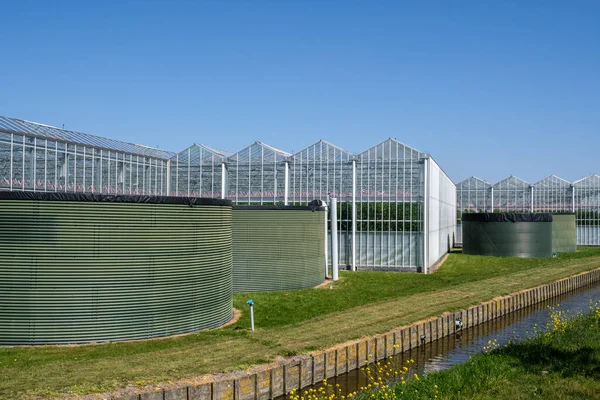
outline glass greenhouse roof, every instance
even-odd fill
[[[218,149],[204,145],[197,145],[206,149],[207,150],[212,152],[218,155],[224,156],[225,157],[229,157],[235,153],[229,151]]]
[[[164,160],[175,159],[191,152],[200,152],[203,158],[214,154],[214,159],[221,158],[225,161],[239,163],[249,162],[253,163],[258,160],[273,162],[293,161],[312,162],[348,162],[355,159],[360,162],[373,161],[409,161],[422,159],[428,155],[404,144],[394,139],[390,138],[360,153],[352,153],[327,141],[321,140],[293,154],[257,141],[237,152],[232,152],[214,148],[201,144],[195,144],[179,152],[174,152],[73,131],[34,122],[13,118],[0,116],[0,132],[74,144]]]
[[[427,157],[426,154],[410,147],[394,139],[390,138],[383,142],[359,154],[358,153],[358,158],[365,161],[369,159],[386,160],[416,160]]]
[[[498,182],[493,185],[494,189],[505,190],[514,190],[528,188],[530,185],[530,183],[524,180],[517,177],[511,175],[507,178]]]
[[[33,122],[0,116],[0,132],[10,133],[31,136],[48,140],[68,142],[93,147],[116,151],[130,154],[150,157],[164,159],[170,158],[174,153],[141,145],[134,144],[73,131],[58,128]]]
[[[600,176],[596,174],[587,177],[579,180],[573,183],[573,186],[579,188],[586,188],[595,189],[600,188]]]
[[[215,156],[218,158],[225,158],[230,157],[233,153],[222,150],[215,149],[201,144],[193,144],[193,145],[173,155],[170,159],[175,159],[179,156],[187,156],[190,152],[194,153],[198,153],[198,152],[202,154],[201,158],[205,158],[208,156]]]
[[[572,185],[570,182],[554,175],[551,175],[547,177],[532,185],[535,189],[545,189],[564,188],[568,188]]]
[[[229,160],[237,162],[257,161],[266,159],[277,162],[284,161],[291,156],[291,154],[273,147],[257,141],[245,148],[233,154],[229,158]]]
[[[295,159],[306,161],[314,161],[318,162],[323,161],[349,161],[352,157],[351,153],[337,146],[323,140],[319,140],[319,141],[295,153],[292,157]]]
[[[492,184],[489,183],[479,178],[473,176],[469,178],[468,178],[457,184],[456,185],[458,190],[465,189],[465,190],[474,189],[488,189],[492,187]]]

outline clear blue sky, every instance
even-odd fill
[[[472,174],[493,182],[512,174],[534,182],[552,173],[572,181],[600,170],[600,1],[375,1],[297,1],[6,1],[2,5],[0,80],[0,114],[118,139],[178,151],[195,142],[236,151],[257,140],[292,152],[324,139],[356,153],[391,137],[432,155],[456,183]]]

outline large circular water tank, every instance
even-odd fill
[[[532,213],[528,214],[510,213],[465,213],[462,217],[463,253],[475,255],[532,258],[548,258],[552,256],[552,213]]]
[[[98,342],[148,338],[193,332],[222,325],[232,318],[231,202],[226,200],[164,197],[103,196],[88,194],[51,194],[19,192],[1,192],[0,197],[0,345]]]
[[[233,292],[266,291],[296,289],[316,286],[325,280],[325,229],[326,213],[323,208],[292,206],[233,206]]]

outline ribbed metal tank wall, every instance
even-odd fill
[[[553,214],[552,230],[553,252],[577,252],[577,231],[575,215],[574,213],[562,213],[560,214]]]
[[[307,207],[249,206],[233,206],[233,292],[267,291],[296,289],[316,286],[324,281],[325,251],[325,225],[326,212],[321,210],[313,211]]]
[[[462,215],[463,245],[463,254],[529,258],[548,258],[552,256],[552,214],[546,213],[531,214],[497,213],[492,214],[484,213],[467,213]]]
[[[232,298],[231,203],[227,200],[157,197],[137,197],[1,192],[0,199],[0,345],[80,343],[150,338],[197,331],[222,325],[232,319]]]

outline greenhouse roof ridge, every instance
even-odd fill
[[[195,143],[178,152],[174,154],[171,158],[172,159],[173,159],[182,154],[194,148],[198,148],[208,152],[218,157],[222,158],[226,158],[233,154],[233,153],[228,152],[212,148],[208,146],[201,144]]]
[[[489,182],[485,180],[472,175],[472,176],[469,177],[455,184],[456,185],[461,185],[459,184],[465,183],[471,180],[475,180],[486,184],[491,186],[492,184]]]
[[[342,148],[324,140],[320,139],[318,141],[295,152],[290,156],[288,161],[293,161],[299,158],[302,159],[304,154],[308,157],[312,150],[313,159],[321,159],[322,154],[317,155],[315,152],[315,148],[321,148],[321,150],[325,147],[325,152],[324,159],[331,161],[336,157],[331,157],[330,152],[338,153],[348,160],[349,160],[355,157],[352,153]]]
[[[253,143],[258,144],[275,152],[288,157],[292,155],[291,153],[285,151],[266,144],[259,141],[256,141]]]
[[[218,155],[220,155],[224,157],[228,157],[234,154],[235,153],[226,150],[218,149],[215,148],[207,145],[198,143],[194,143],[193,145],[204,148],[205,149]]]
[[[573,186],[579,185],[580,184],[584,182],[589,180],[594,179],[600,180],[600,175],[596,174],[592,174],[592,175],[587,176],[578,180],[574,182],[573,181]]]
[[[487,184],[488,184],[492,185],[491,184],[490,182],[483,179],[475,176],[471,176],[471,178],[478,180]]]
[[[426,158],[427,154],[416,149],[401,142],[396,139],[389,137],[389,138],[355,155],[360,158],[362,155],[367,154],[373,150],[379,147],[385,146],[387,144],[391,144],[391,143],[404,147],[404,149],[418,154],[417,158]],[[412,158],[414,157],[409,157]]]
[[[341,151],[345,152],[349,154],[353,154],[351,152],[336,145],[332,143],[322,139],[321,139],[316,143],[315,144],[319,143],[323,143],[327,145],[335,148]]]
[[[257,146],[263,149],[265,149],[273,153],[278,161],[283,161],[292,155],[289,153],[271,146],[263,143],[259,141],[256,141],[227,157],[228,160],[236,160],[236,162],[239,162],[240,157],[246,157],[245,153],[250,152],[253,147]]]
[[[497,185],[504,182],[509,181],[513,178],[522,183],[530,184],[531,186],[531,183],[514,175],[511,174],[510,176],[499,181],[494,184],[493,186]]]
[[[516,176],[512,175],[493,184],[492,186],[496,186],[501,183],[508,181],[512,178],[518,181],[532,186],[536,186],[542,184],[551,179],[555,179],[566,185],[575,186],[590,180],[596,180],[600,182],[600,174],[592,174],[579,179],[575,181],[570,181],[560,177],[554,174],[552,174],[534,183],[533,184],[520,178]],[[454,184],[458,186],[469,181],[469,180],[474,179],[485,183],[490,184],[489,182],[474,176],[472,176]]]
[[[216,149],[216,148],[201,144],[196,144],[199,146],[201,146],[207,149],[208,150],[221,155],[225,157],[228,157],[234,154],[234,153],[229,151],[220,149]]]
[[[273,152],[278,161],[291,161],[297,155],[320,144],[324,145],[329,152],[342,152],[345,161],[352,160],[359,160],[368,155],[372,160],[373,156],[394,159],[423,159],[431,156],[401,142],[394,138],[390,137],[366,150],[357,153],[351,152],[326,140],[321,139],[297,152],[291,153],[274,147],[259,141],[255,141],[247,147],[236,152],[218,149],[207,145],[195,143],[178,152],[164,150],[140,144],[136,144],[56,127],[51,125],[10,117],[0,116],[0,133],[15,134],[83,146],[164,160],[170,159],[195,146],[199,147],[222,158],[224,162],[256,145]],[[483,179],[473,176],[454,184],[460,185],[471,180],[476,180],[485,184],[497,187],[505,183],[535,186],[544,185],[563,185],[582,186],[587,184],[596,185],[600,180],[600,175],[596,174],[589,175],[575,181],[570,181],[553,174],[534,183],[533,184],[512,174],[510,176],[493,184]]]
[[[135,144],[103,137],[59,128],[48,125],[10,117],[0,116],[0,131],[6,133],[17,134],[36,137],[54,141],[60,141],[75,144],[80,144],[103,149],[131,154],[163,159],[167,159],[176,153],[141,145]]]
[[[572,184],[571,182],[559,177],[556,175],[552,174],[544,178],[533,184],[533,186],[541,185],[545,183],[550,180],[555,179],[559,180],[562,183],[570,185]]]

